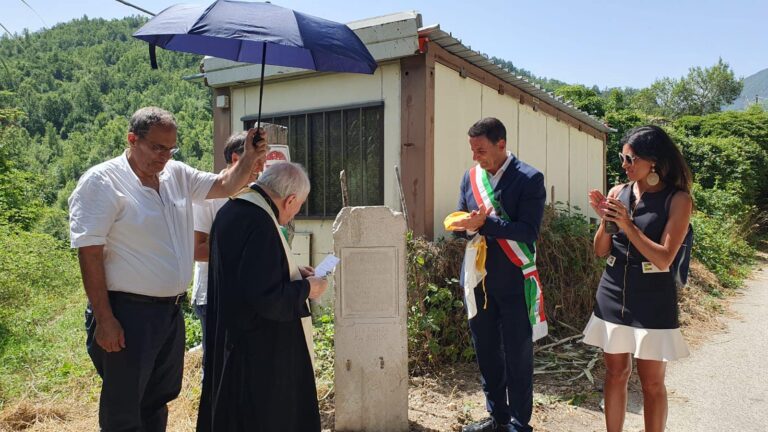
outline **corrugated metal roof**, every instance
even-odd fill
[[[546,91],[539,86],[528,81],[524,78],[516,75],[498,65],[494,64],[486,55],[473,50],[451,34],[440,29],[438,25],[420,29],[419,33],[428,35],[429,41],[437,44],[447,51],[492,74],[498,78],[518,88],[528,94],[551,105],[573,117],[589,125],[602,132],[610,133],[616,131],[604,124],[598,119],[585,112],[578,109],[569,102],[558,96]]]

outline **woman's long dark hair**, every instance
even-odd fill
[[[621,148],[627,143],[632,149],[637,157],[654,162],[656,171],[666,185],[671,185],[690,194],[692,183],[692,174],[680,151],[666,132],[660,127],[653,125],[648,125],[634,128],[628,131],[620,141]]]

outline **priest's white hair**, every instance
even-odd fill
[[[310,182],[304,168],[299,164],[288,162],[280,162],[270,166],[261,174],[256,182],[257,185],[268,189],[276,194],[282,199],[290,195],[295,195],[301,199],[306,199],[310,190]]]

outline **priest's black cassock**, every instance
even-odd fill
[[[291,269],[276,220],[278,211],[274,203],[262,189],[255,185],[243,195],[250,195],[251,201],[244,199],[232,199],[220,209],[211,230],[208,293],[208,313],[206,327],[206,364],[197,427],[198,432],[232,432],[236,431],[263,432],[320,431],[320,422],[313,370],[300,318],[310,315],[306,301],[311,288],[307,280],[291,280],[291,273],[296,274],[297,269]]]

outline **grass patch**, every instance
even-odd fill
[[[41,394],[69,396],[68,388],[92,388],[95,382],[95,375],[85,349],[84,310],[86,302],[82,287],[77,259],[72,251],[62,246],[60,242],[48,235],[18,231],[6,226],[0,226],[0,294],[0,395],[0,404],[12,399]]]

